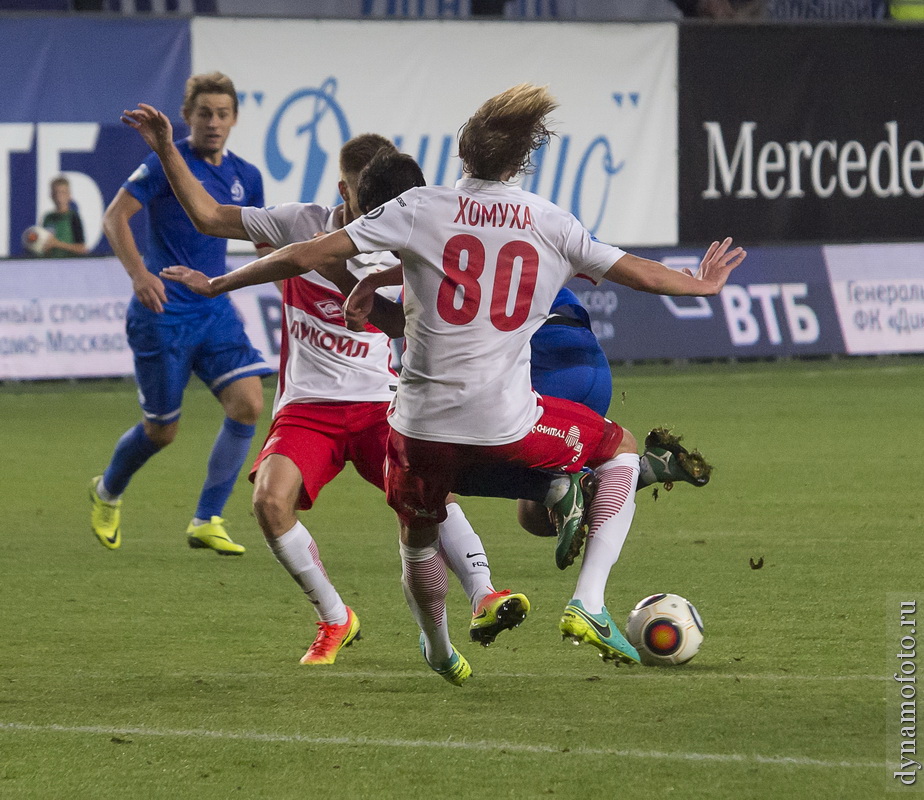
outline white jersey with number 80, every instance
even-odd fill
[[[425,187],[411,190],[344,228],[361,252],[397,250],[404,264],[406,348],[391,424],[398,432],[417,439],[484,445],[508,444],[523,437],[537,420],[537,404],[530,382],[530,338],[545,319],[556,293],[573,276],[580,273],[597,282],[625,252],[594,240],[576,218],[543,198],[500,182],[464,179],[452,187]]]

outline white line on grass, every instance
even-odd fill
[[[442,749],[535,754],[560,754],[700,762],[758,764],[798,767],[877,769],[887,766],[882,762],[829,761],[796,756],[767,756],[758,754],[674,752],[581,747],[567,748],[545,745],[528,745],[508,742],[482,741],[377,739],[366,737],[314,737],[297,734],[260,733],[255,731],[179,730],[126,727],[43,725],[0,722],[0,731],[105,735],[129,735],[168,738],[204,738],[261,742],[293,743],[315,745],[390,747],[401,749]]]
[[[888,676],[876,675],[818,675],[780,674],[740,674],[667,669],[645,669],[641,671],[622,670],[618,668],[601,667],[601,673],[578,674],[574,672],[556,673],[497,672],[493,671],[477,672],[477,678],[528,679],[565,679],[586,680],[590,678],[600,678],[602,674],[615,679],[660,679],[664,680],[699,679],[711,679],[769,681],[784,681],[788,680],[830,682],[863,681],[888,681],[893,679]],[[356,679],[360,678],[399,679],[418,677],[426,670],[388,671],[336,671],[324,669],[307,669],[297,668],[297,673],[303,675],[309,674],[313,678]],[[201,672],[168,672],[163,678],[191,678],[207,680],[263,679],[280,678],[281,672]],[[110,678],[112,673],[80,673],[83,678]],[[138,673],[137,678],[151,678],[152,674]]]

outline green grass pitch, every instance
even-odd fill
[[[706,622],[703,649],[689,665],[673,669],[617,668],[560,639],[556,624],[578,573],[554,568],[552,543],[519,531],[511,502],[465,498],[462,504],[489,549],[496,586],[527,592],[534,609],[524,625],[485,650],[467,641],[469,611],[456,582],[450,588],[450,620],[454,641],[470,660],[476,675],[459,690],[425,669],[399,583],[396,525],[380,494],[349,469],[322,492],[317,508],[305,516],[334,582],[362,620],[364,638],[327,668],[297,664],[314,631],[312,609],[264,545],[250,508],[250,486],[242,476],[226,512],[232,537],[249,548],[240,560],[188,549],[184,538],[221,412],[206,390],[190,387],[178,440],[137,475],[125,497],[122,550],[106,552],[89,531],[86,486],[105,466],[117,437],[139,418],[132,385],[122,382],[8,386],[0,390],[4,468],[0,570],[0,798],[639,798],[871,798],[898,787],[887,766],[896,718],[897,596],[912,596],[921,583],[924,358],[618,367],[611,415],[641,437],[652,426],[670,423],[717,466],[709,487],[640,492],[635,524],[610,581],[606,602],[618,622],[640,598],[659,590],[682,594],[696,604]],[[258,430],[254,453],[266,430],[268,411]]]

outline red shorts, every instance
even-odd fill
[[[270,454],[280,454],[294,462],[301,472],[303,484],[299,500],[299,509],[310,509],[320,490],[341,472],[347,461],[351,461],[364,479],[384,490],[383,468],[389,427],[386,420],[388,402],[348,402],[344,403],[316,403],[290,404],[281,409],[273,419],[266,441],[248,476],[252,482],[261,463]]]
[[[443,521],[446,517],[445,497],[452,490],[458,470],[486,463],[500,463],[572,473],[579,471],[585,464],[595,466],[613,457],[625,433],[620,426],[598,415],[584,405],[554,397],[541,397],[538,402],[544,413],[523,439],[506,445],[482,446],[419,440],[405,436],[392,429],[389,435],[386,462],[386,490],[388,503],[407,527],[419,527]]]

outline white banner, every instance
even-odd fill
[[[485,99],[520,82],[547,84],[561,104],[552,116],[558,136],[540,153],[535,174],[524,179],[523,185],[574,213],[601,240],[625,246],[676,244],[677,236],[677,28],[672,24],[621,25],[413,21],[287,21],[195,18],[192,24],[193,71],[223,70],[234,79],[241,101],[239,122],[229,141],[230,149],[258,165],[265,175],[267,203],[298,202],[338,203],[338,152],[344,141],[359,133],[376,132],[388,137],[420,162],[429,183],[447,185],[459,178],[456,138],[459,128]]]
[[[924,352],[924,244],[911,244],[881,244],[827,246],[823,249],[846,351],[849,355]]]
[[[132,354],[125,335],[125,313],[132,294],[131,282],[116,258],[5,261],[0,264],[0,380],[131,376],[134,372]],[[278,367],[280,304],[279,293],[273,285],[247,288],[234,293],[232,299],[244,319],[248,335],[270,364]],[[234,266],[247,263],[248,257],[228,260]]]

